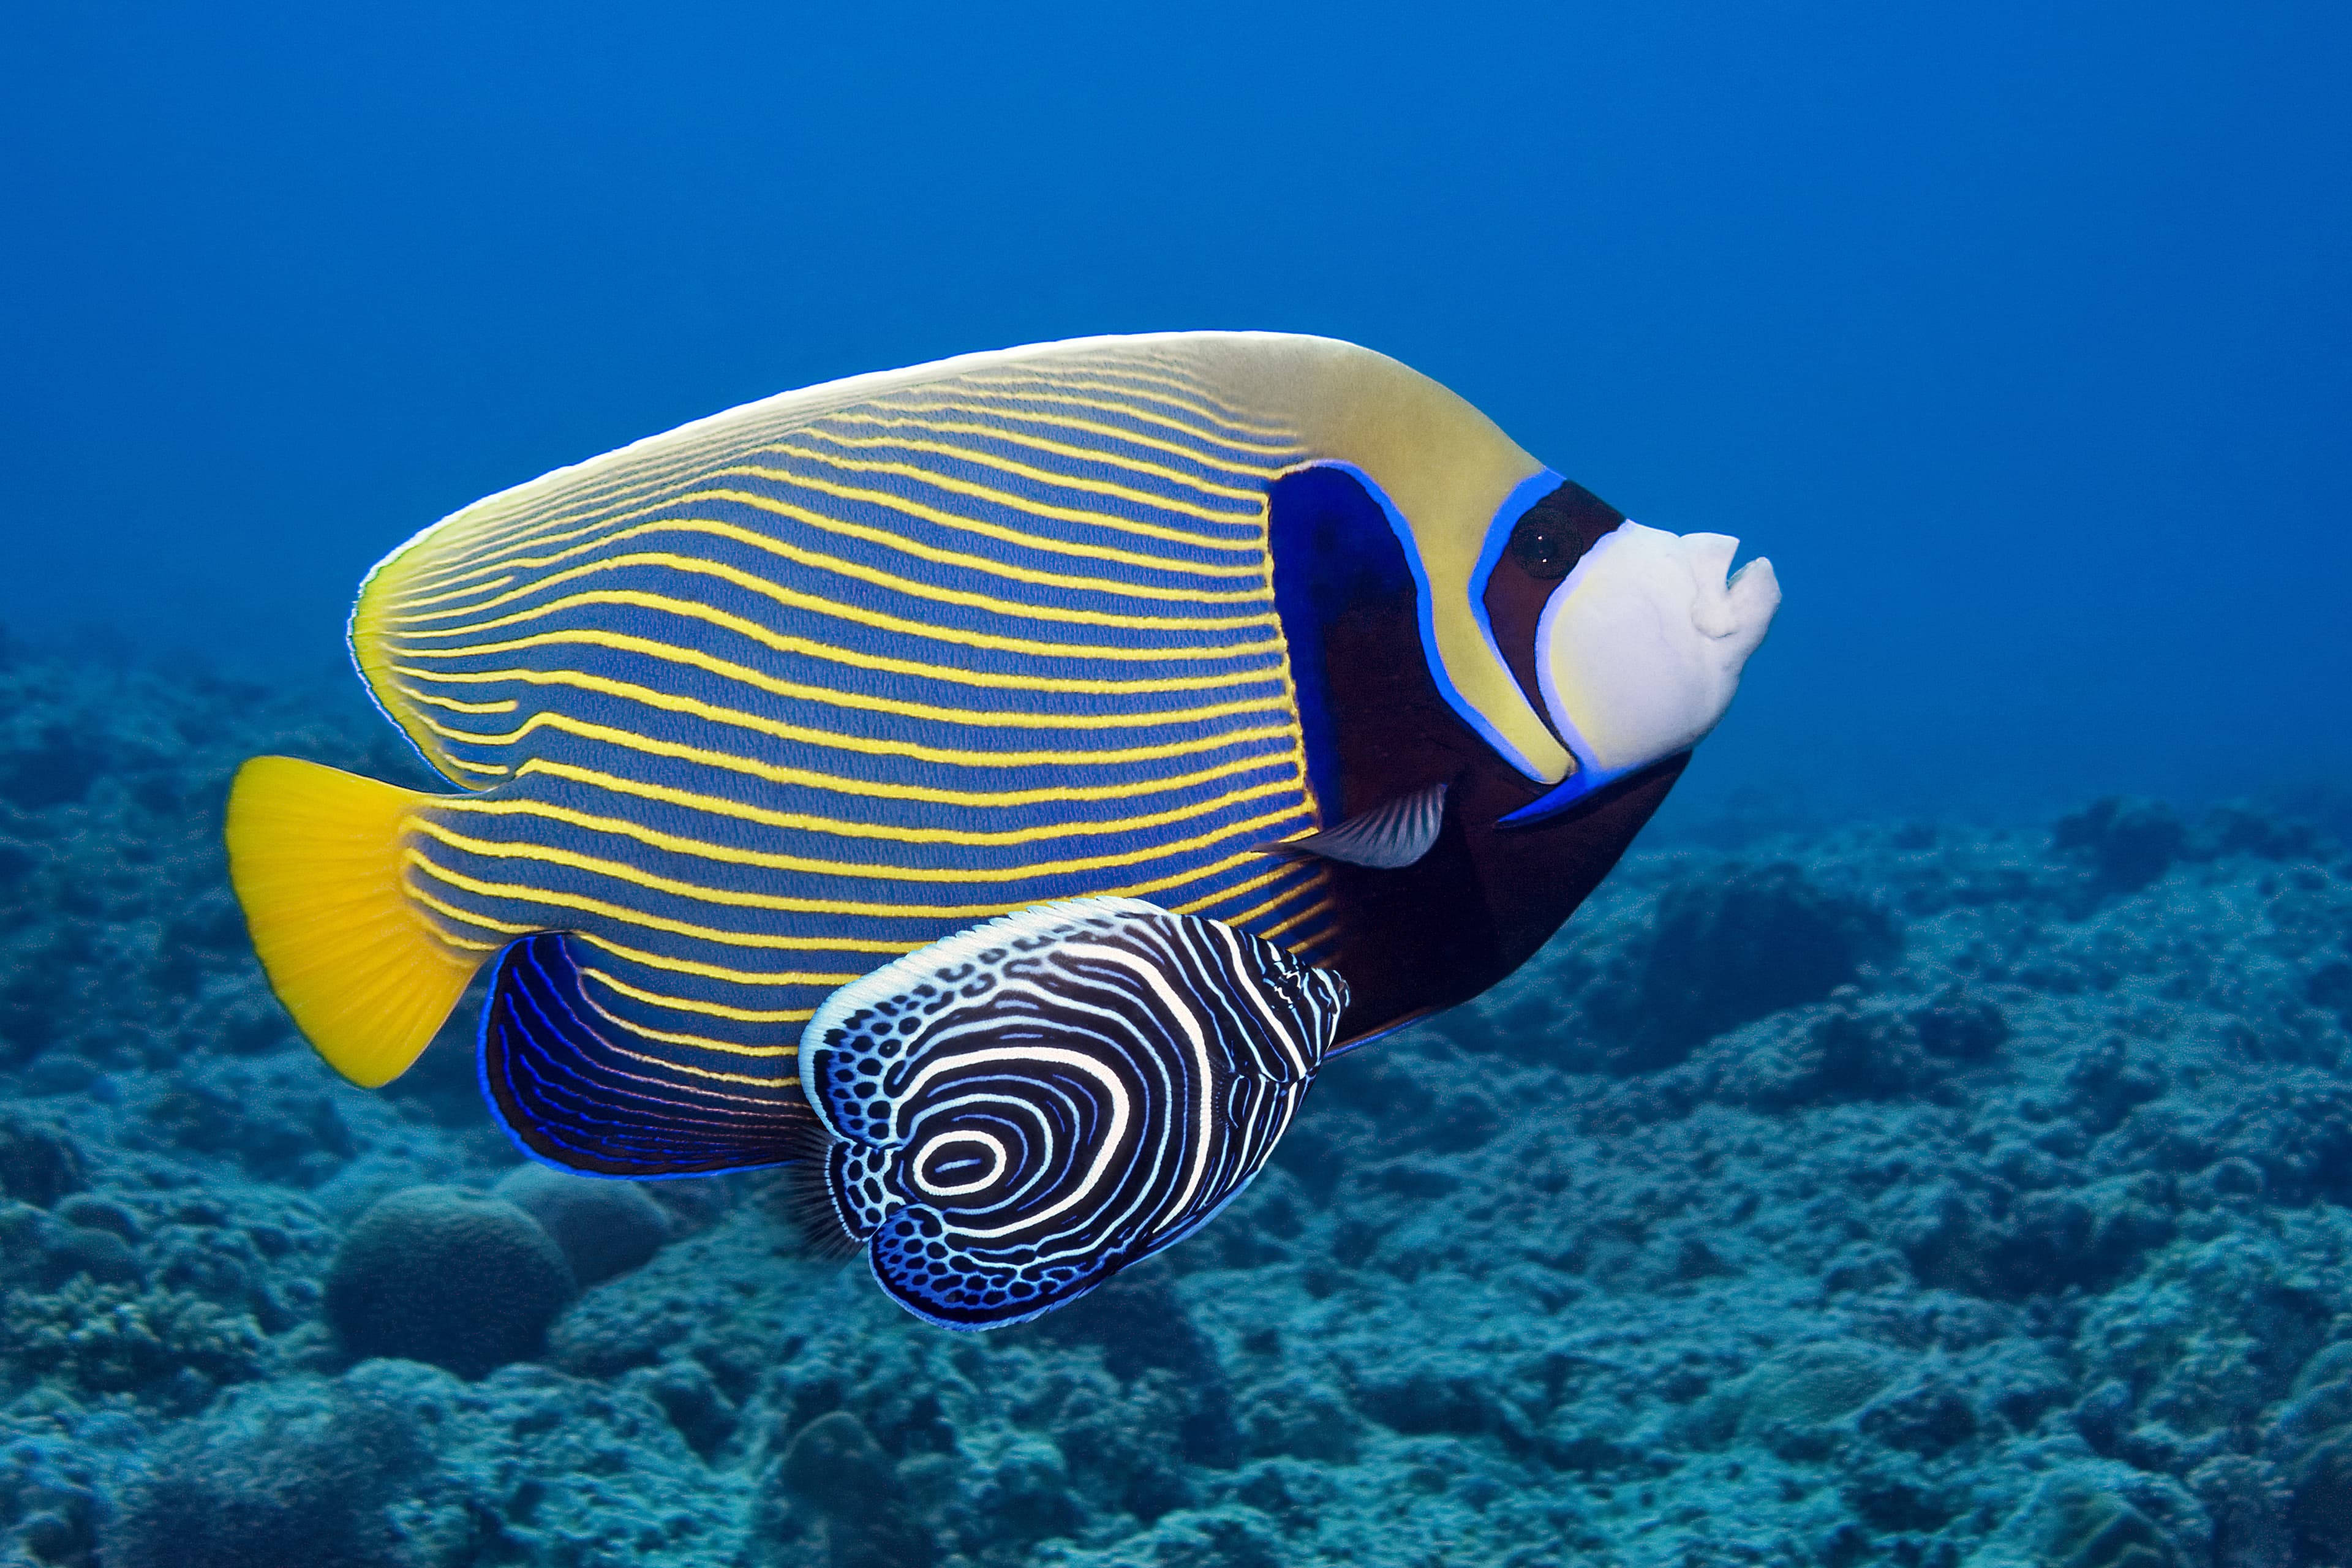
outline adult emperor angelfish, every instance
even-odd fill
[[[354,1082],[379,1086],[406,1069],[486,964],[478,1070],[492,1110],[529,1155],[579,1172],[639,1179],[818,1161],[834,1216],[896,1300],[933,1323],[975,1329],[1033,1317],[1198,1228],[1252,1178],[1328,1056],[1483,991],[1535,952],[1612,867],[1723,711],[1780,599],[1765,561],[1726,581],[1736,541],[1643,529],[1527,455],[1463,399],[1385,356],[1330,339],[1191,332],[1046,344],[845,380],[737,408],[486,499],[417,534],[369,574],[350,622],[352,656],[382,708],[456,790],[426,795],[282,757],[246,764],[227,812],[232,873],[270,984],[317,1050]]]

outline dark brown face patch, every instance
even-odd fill
[[[1345,974],[1353,994],[1341,1023],[1341,1039],[1355,1040],[1479,994],[1538,950],[1612,866],[1682,769],[1683,756],[1616,783],[1532,828],[1502,830],[1498,821],[1546,794],[1470,728],[1438,689],[1421,639],[1416,589],[1404,548],[1361,480],[1341,469],[1318,466],[1284,477],[1270,490],[1269,524],[1275,585],[1315,788],[1328,826],[1380,811],[1407,795],[1444,784],[1444,811],[1434,841],[1409,863],[1390,869],[1332,858],[1322,864],[1341,940],[1328,963]],[[1594,542],[1623,520],[1580,488],[1564,484],[1516,521],[1518,549],[1503,548],[1483,595],[1493,626],[1530,703],[1541,708],[1533,663],[1535,628],[1547,598]]]
[[[1565,482],[1523,513],[1488,578],[1482,601],[1498,647],[1530,706],[1550,725],[1537,677],[1535,652],[1537,626],[1550,593],[1599,539],[1624,522],[1625,516],[1574,482]]]

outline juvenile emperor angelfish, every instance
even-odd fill
[[[407,1068],[488,964],[478,1068],[491,1110],[527,1156],[589,1174],[646,1179],[812,1162],[836,1224],[894,1300],[932,1323],[973,1330],[1034,1317],[1199,1228],[1261,1168],[1326,1058],[1486,989],[1534,953],[1606,874],[1722,715],[1780,601],[1768,562],[1727,577],[1736,541],[1644,529],[1530,458],[1465,401],[1391,359],[1341,342],[1268,333],[1181,333],[1045,344],[854,378],[748,405],[488,498],[423,531],[370,573],[351,617],[351,651],[375,700],[454,789],[424,795],[284,757],[247,763],[227,809],[230,868],[266,973],[301,1031],[350,1079],[381,1086]]]

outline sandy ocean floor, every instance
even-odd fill
[[[292,1033],[255,970],[216,848],[218,803],[236,761],[269,750],[415,780],[389,731],[204,676],[51,661],[16,651],[0,665],[0,1560],[111,1568],[696,1568],[1535,1564],[2229,1565],[2352,1563],[2352,860],[2324,834],[2252,808],[2184,817],[2155,802],[2103,802],[2026,830],[1893,821],[1635,855],[1538,963],[1475,1005],[1331,1065],[1269,1170],[1204,1234],[1062,1314],[984,1337],[929,1330],[887,1303],[857,1267],[806,1255],[774,1175],[631,1187],[527,1172],[480,1109],[463,1027],[386,1093],[344,1087]]]

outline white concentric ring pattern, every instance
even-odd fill
[[[827,1163],[828,1187],[844,1229],[866,1245],[877,1279],[910,1310],[949,1327],[979,1328],[1022,1320],[1066,1300],[1196,1229],[1243,1188],[1286,1128],[1335,1035],[1347,991],[1336,973],[1303,966],[1275,946],[1227,926],[1125,899],[1100,899],[1025,910],[934,945],[847,985],[812,1021],[804,1047],[811,1101],[836,1142]]]

